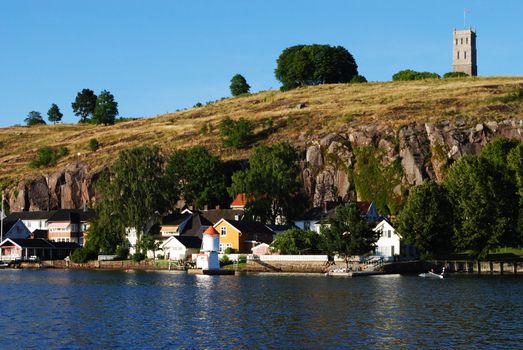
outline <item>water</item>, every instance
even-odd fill
[[[342,348],[369,349],[515,349],[523,347],[523,278],[499,277],[453,277],[443,280],[424,279],[413,276],[380,276],[350,279],[297,275],[191,276],[181,273],[44,270],[2,270],[0,276],[0,349],[39,348],[65,349],[144,348],[221,348],[338,349]]]

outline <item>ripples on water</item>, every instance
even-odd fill
[[[415,276],[382,276],[348,279],[298,275],[192,276],[181,273],[44,270],[0,270],[0,349],[38,348],[89,349],[118,348],[228,348],[333,349],[348,348],[389,349],[473,349],[496,348],[516,349],[523,347],[523,279],[506,277],[454,277],[443,280],[422,279]]]

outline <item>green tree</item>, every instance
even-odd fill
[[[307,230],[303,230],[296,228],[292,228],[277,235],[271,246],[277,250],[282,254],[292,255],[303,254],[315,254],[319,253],[320,237],[317,233]]]
[[[322,239],[321,241],[322,249],[325,253],[331,256],[337,255],[344,258],[347,269],[350,256],[366,254],[372,251],[378,238],[378,233],[372,230],[366,219],[362,217],[356,205],[352,203],[350,203],[336,207],[335,217],[328,220],[320,229]]]
[[[427,72],[420,72],[408,69],[407,70],[403,70],[398,72],[392,76],[392,80],[395,81],[409,81],[414,80],[435,79],[439,79],[440,77],[437,73]]]
[[[40,112],[34,111],[30,111],[32,112],[29,112],[27,117],[26,117],[24,121],[25,121],[26,125],[30,126],[39,125],[44,125],[46,124],[42,117]]]
[[[84,89],[78,93],[76,97],[74,102],[72,103],[72,107],[73,111],[76,116],[80,117],[80,123],[90,122],[90,118],[93,114],[96,106],[97,97],[92,90],[88,89]]]
[[[523,244],[523,142],[520,142],[519,145],[511,150],[507,158],[508,166],[510,170],[514,173],[514,178],[517,188],[519,200],[519,210],[517,230],[518,231],[519,239],[518,244]]]
[[[60,122],[63,116],[59,108],[56,104],[53,103],[47,113],[49,121],[55,123],[56,125],[56,122]]]
[[[298,180],[300,172],[299,163],[299,156],[297,150],[287,143],[281,142],[272,146],[262,146],[255,148],[250,157],[248,169],[234,173],[232,177],[232,184],[228,191],[233,198],[240,193],[245,193],[247,198],[251,199],[246,205],[246,215],[251,218],[274,223],[278,215],[287,219],[303,210],[304,202],[300,194],[300,184]]]
[[[163,168],[163,160],[158,148],[142,147],[137,147],[120,152],[117,160],[103,175],[97,184],[97,189],[103,199],[98,206],[99,216],[94,222],[88,236],[88,242],[93,245],[95,250],[99,250],[108,253],[113,253],[117,247],[124,244],[125,230],[129,228],[136,229],[138,241],[139,243],[143,234],[148,234],[161,213],[166,211],[177,199],[176,192],[169,184]]]
[[[238,149],[247,147],[251,141],[253,137],[253,128],[252,123],[248,120],[244,118],[240,118],[236,121],[232,120],[230,117],[226,117],[220,121],[219,126],[220,134],[223,145],[227,147],[233,147]]]
[[[194,205],[200,208],[206,204],[213,205],[220,203],[220,201],[226,195],[225,178],[223,165],[219,158],[212,155],[202,146],[196,146],[191,148],[174,152],[168,160],[166,171],[169,181],[173,182],[173,186],[181,191],[182,196],[186,202]]]
[[[444,188],[438,184],[432,181],[428,181],[419,186],[413,188],[410,193],[403,209],[398,217],[397,226],[397,231],[406,242],[414,246],[428,257],[433,257],[451,251],[453,213],[451,205],[446,192]]]
[[[495,139],[490,143],[485,146],[482,150],[480,154],[481,156],[486,158],[498,167],[503,168],[508,166],[508,156],[511,151],[518,146],[521,142],[517,140],[500,137]]]
[[[114,100],[114,96],[110,92],[103,90],[97,98],[96,101],[96,105],[94,110],[92,119],[94,123],[98,124],[111,125],[115,124],[115,119],[118,114],[118,103]]]
[[[240,95],[249,93],[250,87],[246,80],[242,75],[238,74],[235,74],[231,80],[230,87],[230,89],[232,96],[238,96]]]
[[[350,82],[353,77],[358,74],[357,65],[353,57],[345,48],[340,46],[318,45],[298,45],[287,48],[282,52],[277,60],[277,67],[275,71],[275,76],[282,84],[281,90],[286,91],[300,86]]]
[[[515,231],[518,207],[516,192],[514,184],[502,170],[485,157],[465,156],[453,164],[449,169],[447,178],[444,185],[448,192],[453,209],[455,218],[453,231],[455,244],[458,249],[473,250],[478,258],[485,257],[490,249],[513,244],[515,239]]]

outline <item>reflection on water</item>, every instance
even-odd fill
[[[145,272],[41,270],[0,270],[1,330],[0,349],[36,348],[95,349],[113,347],[132,348],[312,348],[424,349],[467,348],[519,348],[522,342],[523,279],[500,277],[456,277],[443,280],[420,279],[414,276],[382,276],[348,279],[298,275],[192,276],[174,272],[157,273]]]

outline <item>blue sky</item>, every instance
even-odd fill
[[[452,28],[463,26],[463,8],[469,8],[471,25],[478,30],[478,75],[523,75],[523,49],[520,24],[523,11],[523,1],[459,0],[420,1],[280,0],[143,0],[98,0],[82,1],[60,0],[7,0],[0,3],[0,126],[21,124],[30,110],[40,111],[45,118],[51,103],[57,103],[64,114],[64,122],[78,122],[71,109],[71,103],[80,89],[89,88],[98,93],[105,88],[114,94],[122,117],[141,117],[161,114],[230,95],[229,84],[232,76],[239,72],[247,78],[253,92],[280,88],[274,77],[275,61],[283,49],[291,45],[316,43],[344,46],[354,55],[361,73],[372,81],[388,81],[397,70],[409,68],[444,73],[451,69]]]

